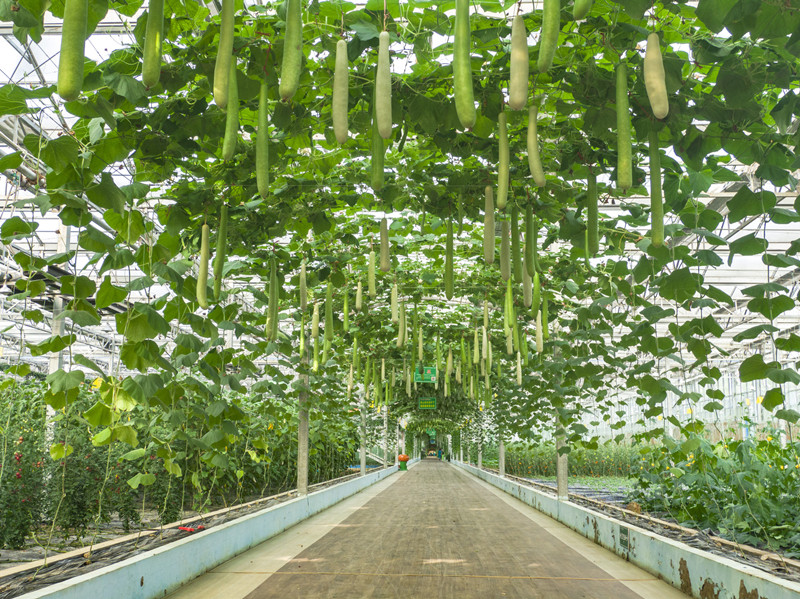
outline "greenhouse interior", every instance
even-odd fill
[[[3,57],[0,90],[0,168],[4,186],[0,230],[0,597],[225,597],[472,597],[777,599],[800,596],[800,156],[800,0],[451,0],[0,0]]]

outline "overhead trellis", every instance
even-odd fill
[[[58,86],[4,86],[1,112],[19,115],[41,97],[59,92],[72,129],[56,139],[29,134],[1,163],[5,170],[33,168],[36,175],[1,230],[20,272],[7,294],[33,322],[50,313],[67,328],[29,347],[30,352],[70,354],[65,367],[51,372],[48,402],[62,408],[80,382],[79,368],[105,381],[111,410],[130,409],[110,400],[121,389],[160,388],[163,397],[179,397],[187,388],[209,399],[268,375],[276,382],[258,388],[283,396],[311,390],[316,410],[339,410],[348,387],[411,415],[419,392],[403,380],[420,361],[445,366],[452,349],[453,369],[436,390],[450,420],[463,423],[482,404],[508,432],[524,434],[559,415],[577,440],[587,434],[584,405],[592,404],[599,420],[613,421],[620,386],[643,406],[645,419],[663,415],[677,426],[694,426],[663,410],[668,394],[713,414],[721,409],[718,360],[726,354],[722,310],[749,311],[751,328],[737,330],[733,343],[760,340],[771,352],[742,362],[741,381],[771,381],[770,408],[787,421],[799,417],[782,399],[800,378],[790,361],[800,342],[785,330],[795,311],[796,238],[773,245],[774,231],[796,231],[798,72],[800,10],[790,3],[718,1],[644,3],[635,1],[581,3],[333,2],[200,5],[194,2],[165,2],[161,40],[156,2],[143,13],[137,3],[73,0],[53,3],[47,16],[65,17]],[[132,43],[99,62],[83,60],[81,24],[89,34],[110,10],[137,18]],[[116,371],[73,352],[72,330],[89,331],[96,327],[115,338],[120,353]],[[77,247],[46,258],[32,256],[38,219],[55,215],[75,236]],[[713,273],[755,262],[765,278],[735,293],[713,283]],[[40,41],[45,14],[21,1],[11,15],[18,39]],[[389,262],[380,265],[372,291],[368,263],[383,241],[392,247]],[[390,302],[394,287],[408,319],[402,334]],[[642,71],[659,47],[664,79]],[[673,383],[677,376],[699,376],[702,393]],[[322,336],[311,335],[314,305],[321,311]],[[307,262],[307,298],[299,296],[301,261]],[[292,372],[311,375],[309,384],[290,382]],[[174,375],[185,370],[197,376],[189,385]],[[527,61],[518,57],[527,38]]]

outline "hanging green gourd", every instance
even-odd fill
[[[587,208],[587,248],[590,256],[596,255],[599,249],[598,203],[597,182],[596,175],[590,171],[587,181],[586,210]]]
[[[522,282],[522,262],[520,244],[519,219],[519,211],[516,205],[513,205],[511,213],[511,225],[510,235],[511,257],[512,268],[514,277],[514,281],[517,285]]]
[[[632,186],[632,162],[631,119],[629,107],[627,71],[627,64],[622,58],[616,69],[616,84],[615,88],[617,125],[617,150],[618,154],[617,173],[617,183],[620,190],[625,191]]]
[[[527,102],[529,79],[529,56],[527,42],[527,33],[523,15],[516,15],[512,22],[510,48],[509,107],[513,110],[520,110],[524,108]]]
[[[284,102],[289,101],[295,94],[299,86],[303,54],[302,43],[303,36],[302,27],[301,0],[286,0],[286,26],[284,36],[283,56],[280,74],[279,95]]]
[[[664,211],[662,195],[661,166],[661,162],[658,133],[654,127],[651,127],[649,134],[649,149],[650,183],[651,217],[651,240],[654,247],[661,247],[664,242]]]
[[[382,31],[379,35],[378,58],[377,62],[375,88],[376,102],[376,118],[379,135],[382,139],[387,139],[391,136],[392,126],[391,69],[390,68],[389,45],[390,37],[388,31]]]
[[[529,168],[531,175],[536,186],[541,187],[545,186],[546,180],[541,160],[538,136],[537,120],[538,116],[538,100],[536,97],[533,103],[529,109],[527,136],[527,148]]]
[[[453,239],[454,235],[452,219],[448,219],[447,224],[446,250],[445,253],[445,271],[444,275],[445,295],[448,300],[452,299],[454,292],[454,267],[453,262],[454,258],[453,253]]]
[[[560,31],[560,0],[543,0],[543,8],[542,25],[537,66],[540,73],[546,72],[552,64],[557,47],[559,31]]]
[[[227,249],[228,208],[227,204],[223,202],[220,212],[216,249],[214,260],[213,272],[214,276],[214,297],[217,302],[220,299],[223,276],[223,270],[225,262]]]
[[[368,267],[368,293],[370,298],[374,299],[376,296],[376,282],[375,278],[376,276],[376,256],[374,250],[371,250],[369,254]]]
[[[510,253],[510,242],[509,221],[502,221],[501,226],[500,264],[501,278],[505,281],[510,281],[511,274]]]
[[[230,62],[229,78],[226,113],[226,122],[222,150],[222,157],[224,161],[228,162],[232,160],[235,154],[236,146],[238,138],[239,126],[239,102],[236,61],[233,57]]]
[[[163,26],[164,22],[164,0],[148,0],[148,13],[143,51],[142,82],[148,90],[158,84],[160,77],[162,54]]]
[[[343,304],[343,329],[344,333],[349,332],[349,291],[346,284],[344,289]]]
[[[213,89],[215,102],[219,108],[223,110],[227,109],[230,77],[230,68],[233,61],[234,19],[234,0],[223,0],[220,12],[220,28],[217,57],[215,63]]]
[[[471,58],[471,41],[469,7],[469,0],[456,0],[455,13],[455,24],[453,48],[453,78],[455,101],[457,115],[462,126],[466,129],[473,129],[477,116],[474,104]]]
[[[391,269],[390,252],[388,230],[388,222],[385,217],[381,220],[380,227],[380,270],[383,272],[387,272]]]
[[[509,158],[509,145],[507,129],[507,117],[504,110],[499,113],[498,120],[498,172],[497,201],[496,206],[498,210],[504,210],[507,202],[510,171]]]
[[[344,144],[348,138],[349,81],[349,67],[347,49],[347,44],[345,40],[338,40],[336,48],[334,78],[332,101],[331,105],[334,134],[339,144]]]
[[[196,290],[197,301],[201,308],[208,309],[207,292],[209,249],[209,242],[210,230],[208,225],[204,223],[201,229],[201,241]]]
[[[256,149],[256,170],[257,190],[262,199],[266,199],[269,193],[269,168],[270,170],[269,151],[268,114],[268,85],[266,79],[262,79],[260,84],[257,127],[255,143]]]
[[[490,265],[494,262],[495,248],[495,235],[494,212],[495,209],[493,197],[493,191],[491,186],[486,186],[485,191],[484,237],[483,243],[484,251],[484,259],[486,264]]]
[[[658,119],[663,119],[668,115],[669,109],[665,72],[661,53],[659,35],[654,32],[648,35],[645,55],[643,65],[645,85],[648,98],[654,116]]]

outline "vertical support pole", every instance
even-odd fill
[[[479,469],[482,468],[482,433],[479,428],[479,434],[477,442],[477,466]]]
[[[400,448],[400,430],[399,421],[397,421],[395,429],[395,441],[394,464],[395,466],[399,465],[399,459],[398,461],[399,454],[403,452]]]
[[[384,468],[388,467],[389,439],[388,411],[388,406],[383,407],[384,415],[384,437],[383,466]]]
[[[360,476],[366,476],[366,428],[367,430],[366,413],[367,406],[366,403],[366,389],[362,395],[362,399],[360,405]]]
[[[505,477],[505,450],[504,441],[501,435],[500,437],[498,447],[498,471],[500,477]]]
[[[51,332],[52,336],[60,336],[64,334],[65,324],[65,319],[57,319],[57,317],[63,310],[63,298],[59,293],[53,296],[53,302]],[[70,251],[70,239],[71,227],[61,224],[58,229],[57,238],[57,253],[64,253]],[[50,374],[63,367],[63,350],[58,351],[49,357],[48,372]],[[52,415],[51,413],[52,409],[48,405],[48,416]]]
[[[301,359],[301,368],[303,381],[303,385],[299,394],[298,411],[298,441],[297,464],[297,491],[299,495],[308,495],[308,469],[309,447],[309,416],[307,403],[308,399],[309,378],[308,369],[308,348],[306,348]]]
[[[559,450],[566,447],[565,432],[562,425],[557,416],[556,443],[556,447],[557,457],[556,462],[557,492],[558,500],[563,501],[568,501],[568,453],[560,454]]]

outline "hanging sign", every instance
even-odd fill
[[[436,397],[420,397],[418,400],[418,408],[422,410],[429,410],[436,409]]]
[[[436,383],[437,379],[437,370],[435,366],[426,366],[422,368],[422,372],[418,368],[414,372],[414,382],[431,383]]]

